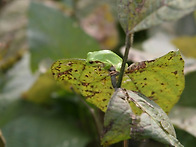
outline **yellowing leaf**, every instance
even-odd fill
[[[167,114],[176,102],[177,102],[184,87],[184,79],[183,70],[184,62],[179,52],[171,52],[166,55],[155,60],[151,61],[146,61],[133,64],[126,70],[123,79],[122,84],[122,88],[125,88],[129,90],[137,91],[144,94],[148,97],[153,100],[154,100]],[[105,68],[106,64],[102,62],[98,61],[92,61],[86,62],[85,60],[73,59],[65,59],[55,62],[52,66],[52,71],[54,76],[56,80],[61,81],[67,81],[84,96],[85,96],[87,101],[95,105],[103,111],[106,111],[109,100],[114,90],[111,83],[110,71]],[[141,111],[133,108],[134,113],[140,113]]]
[[[180,50],[183,54],[184,56],[188,57],[192,57],[196,58],[196,36],[192,37],[184,36],[185,37],[181,37],[173,39],[172,42],[179,50],[180,48]]]
[[[113,88],[111,84],[109,73],[104,67],[104,63],[93,61],[91,62],[87,65],[85,60],[73,59],[67,59],[63,60],[60,60],[54,63],[52,67],[52,71],[54,76],[56,80],[63,81],[67,81],[71,84],[72,84],[74,88],[87,98],[87,102],[88,101],[94,104],[99,108],[104,111],[105,111],[110,97],[112,92],[113,92]]]
[[[39,76],[38,78],[31,87],[30,89],[22,94],[22,98],[24,98],[26,100],[39,104],[47,104],[51,102],[52,100],[52,94],[59,89],[65,88],[63,89],[67,91],[65,92],[71,93],[70,85],[65,83],[62,86],[62,87],[58,84],[57,83],[52,76],[51,71],[49,71]],[[42,88],[45,87],[44,89]]]
[[[155,101],[167,114],[178,100],[184,88],[184,81],[185,83],[183,70],[184,68],[184,62],[181,56],[179,51],[176,52],[172,51],[166,55],[155,60],[139,62],[140,63],[135,63],[130,66],[125,73],[126,73],[134,84],[135,84],[137,91],[143,94],[149,98],[154,101]],[[131,90],[133,90],[126,86],[125,88]]]

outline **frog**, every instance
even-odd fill
[[[89,63],[91,61],[99,61],[103,63],[104,63],[105,67],[103,68],[107,69],[111,69],[109,68],[114,67],[117,72],[120,72],[121,67],[123,59],[122,61],[122,58],[113,52],[109,50],[101,50],[99,51],[89,52],[87,55],[86,62]],[[126,67],[128,67],[128,64],[126,64]]]

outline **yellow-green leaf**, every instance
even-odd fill
[[[179,51],[176,52],[171,52],[164,56],[152,61],[148,61],[132,64],[125,72],[122,83],[122,87],[130,90],[137,91],[145,95],[156,102],[167,114],[173,106],[178,100],[184,88],[184,77],[183,70],[184,62],[181,56]],[[52,69],[53,74],[56,80],[61,81],[67,81],[78,91],[84,96],[85,96],[87,101],[95,105],[103,111],[106,111],[107,105],[112,94],[114,90],[111,83],[110,72],[105,67],[107,64],[99,61],[89,61],[88,64],[85,60],[73,59],[65,59],[57,61],[53,64]],[[139,113],[142,111],[133,108],[134,113]]]
[[[52,67],[52,71],[55,79],[61,81],[67,81],[71,84],[72,84],[73,88],[80,92],[82,95],[86,97],[88,101],[92,103],[102,110],[105,111],[110,97],[112,92],[113,92],[113,88],[111,84],[109,73],[104,67],[104,63],[95,61],[91,61],[91,62],[87,64],[85,60],[75,59],[63,59],[65,60],[60,60],[54,63]]]
[[[136,87],[137,91],[143,94],[149,98],[154,101],[167,113],[169,112],[174,105],[179,99],[182,92],[184,88],[184,83],[185,83],[183,70],[184,68],[184,62],[181,55],[179,51],[174,52],[173,50],[172,52],[170,52],[164,56],[156,59],[157,60],[145,61],[141,62],[132,64],[127,70],[126,73],[129,77]],[[135,89],[130,89],[128,86],[124,87],[130,90],[134,90]]]
[[[56,93],[54,92],[56,91],[60,89],[60,90],[62,89],[66,90],[67,93],[71,93],[70,85],[67,83],[61,84],[57,84],[57,83],[52,76],[51,71],[47,71],[46,73],[40,75],[31,87],[27,91],[22,94],[22,98],[24,98],[26,100],[39,104],[48,104],[52,102],[52,94]],[[45,87],[44,89],[42,88]]]

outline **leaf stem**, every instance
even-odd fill
[[[128,57],[129,51],[132,46],[133,42],[133,34],[127,33],[126,35],[125,50],[125,51],[122,64],[121,67],[119,76],[117,86],[117,88],[120,88],[121,86],[124,73],[126,64]]]

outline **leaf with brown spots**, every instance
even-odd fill
[[[117,4],[118,10],[117,8],[119,19],[119,20],[122,26],[126,33],[131,33],[145,29],[149,28],[155,25],[162,24],[163,22],[172,21],[176,20],[194,11],[196,6],[196,1],[194,0],[144,0],[117,0]]]
[[[184,88],[184,77],[183,70],[184,62],[181,57],[180,52],[176,52],[171,52],[164,56],[152,61],[146,61],[132,64],[125,72],[122,83],[122,87],[130,90],[137,91],[145,95],[156,102],[167,114],[178,100]],[[72,87],[78,91],[85,97],[87,101],[95,105],[103,111],[105,112],[110,98],[114,90],[111,82],[110,73],[105,67],[108,66],[107,64],[99,61],[92,61],[88,60],[88,62],[84,60],[78,59],[63,59],[55,62],[52,67],[52,71],[54,76],[56,80],[61,81],[66,81],[70,83]],[[138,114],[142,111],[130,103],[134,113]]]
[[[111,95],[114,90],[113,89],[110,78],[109,71],[104,68],[105,64],[101,62],[97,61],[90,61],[90,63],[88,63],[84,60],[78,59],[62,59],[64,60],[59,60],[55,62],[52,66],[52,70],[54,78],[59,81],[66,81],[70,83],[72,87],[78,91],[84,96],[85,96],[87,101],[95,105],[103,111],[105,111],[107,107],[108,102]]]
[[[179,147],[183,147],[180,142],[176,138],[176,136],[174,128],[166,113],[153,101],[149,99],[145,96],[140,93],[129,90],[118,88],[114,93],[111,98],[104,118],[104,134],[102,140],[102,144],[107,146],[120,141],[132,138],[142,139],[145,138],[150,138],[156,140],[165,144],[174,146]],[[142,110],[142,114],[139,116],[134,114],[132,108],[129,104],[132,103],[136,106]]]
[[[184,67],[184,62],[179,51],[173,52],[175,51],[172,51],[164,56],[151,61],[146,61],[132,64],[125,72],[129,77],[136,87],[138,92],[142,93],[152,100],[156,102],[167,114],[179,99],[182,92],[184,88],[184,75],[183,71]],[[134,90],[126,86],[125,88],[132,90]]]

